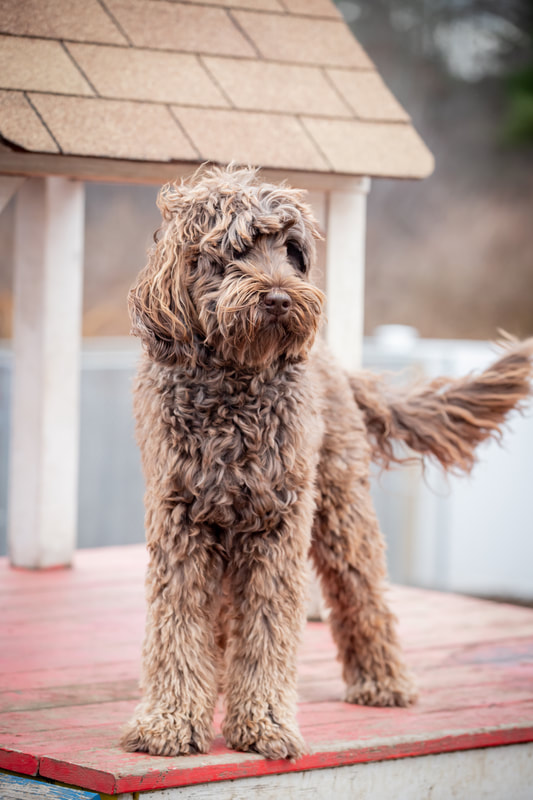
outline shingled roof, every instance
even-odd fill
[[[271,168],[351,175],[422,177],[431,172],[434,159],[411,125],[408,115],[385,86],[376,69],[329,0],[90,0],[0,0],[0,132],[7,146],[18,151],[156,162],[238,161]]]

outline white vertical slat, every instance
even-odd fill
[[[27,180],[20,188],[17,197],[15,224],[14,332],[13,337],[14,361],[11,426],[11,448],[8,535],[10,557],[13,565],[35,569],[71,563],[76,540],[79,419],[79,375],[84,225],[84,183],[56,177]]]
[[[334,191],[330,192],[328,206],[326,284],[327,306],[327,341],[342,366],[352,371],[361,367],[364,312],[364,288],[366,209],[366,199],[370,186],[370,179],[364,178],[360,181],[358,190],[348,192]]]

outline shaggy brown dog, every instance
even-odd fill
[[[369,374],[346,375],[321,343],[312,348],[321,319],[323,296],[310,282],[317,225],[299,190],[259,183],[251,170],[202,171],[191,182],[165,186],[158,199],[164,222],[148,263],[130,294],[133,329],[146,347],[135,390],[135,413],[146,481],[146,527],[150,560],[147,579],[148,617],[143,659],[144,699],[121,739],[125,749],[167,755],[208,751],[213,737],[212,718],[221,680],[227,709],[222,731],[229,746],[241,750],[254,750],[270,758],[297,758],[305,749],[295,721],[296,651],[304,619],[308,553],[314,561],[331,614],[329,619],[342,663],[348,703],[408,706],[416,696],[402,660],[393,617],[384,599],[385,573],[384,546],[370,499],[368,473],[372,456],[386,464],[397,459],[391,440],[398,439],[420,453],[433,455],[446,467],[471,468],[477,443],[498,432],[507,412],[528,396],[533,341],[511,346],[493,367],[475,378],[436,381],[401,395],[393,395]],[[221,657],[219,642],[227,642]]]

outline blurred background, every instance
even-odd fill
[[[369,197],[366,282],[365,365],[378,369],[406,370],[408,375],[460,374],[484,365],[495,353],[489,344],[500,327],[520,337],[533,334],[533,4],[527,0],[446,1],[341,0],[338,7],[435,156],[436,172],[424,181],[373,180]],[[143,541],[143,486],[131,415],[131,382],[138,354],[138,343],[128,337],[127,292],[141,266],[160,217],[155,205],[157,187],[87,183],[82,370],[79,529],[79,547]],[[503,450],[493,444],[484,448],[472,478],[444,480],[436,470],[411,467],[374,477],[374,498],[388,542],[390,575],[395,581],[528,601],[533,600],[533,522],[529,501],[533,472],[533,417],[514,417]],[[5,553],[9,411],[13,244],[13,206],[0,215],[0,522],[0,553]]]
[[[424,337],[491,339],[498,325],[521,336],[533,333],[533,4],[528,0],[369,0],[365,2],[341,2],[337,4],[389,86],[413,118],[413,122],[436,157],[435,173],[422,182],[374,181],[369,199],[366,316],[366,332],[371,333],[376,325],[393,322],[414,325]]]

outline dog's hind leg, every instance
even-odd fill
[[[145,751],[154,755],[176,755],[185,753],[208,752],[213,738],[212,720],[217,696],[217,657],[214,621],[216,614],[222,570],[221,560],[205,532],[197,529],[186,534],[186,525],[172,525],[173,514],[169,513],[160,540],[149,542],[150,560],[146,581],[148,607],[142,671],[143,700],[123,732],[121,744],[128,751]]]
[[[222,728],[228,745],[236,750],[256,751],[268,758],[296,758],[304,752],[304,745],[295,719],[296,701],[296,652],[304,622],[307,575],[307,559],[312,513],[310,508],[290,521],[285,518],[279,530],[242,537],[232,555],[230,565],[232,612],[232,628],[226,658],[226,715]]]
[[[384,594],[386,586],[385,548],[373,508],[366,478],[357,472],[362,468],[360,462],[344,462],[337,475],[337,463],[322,464],[319,488],[321,493],[314,525],[311,555],[320,578],[325,600],[330,610],[329,622],[343,668],[343,676],[347,685],[345,700],[354,703],[378,706],[407,706],[416,700],[416,692],[411,678],[403,662],[395,627],[396,620],[389,608]],[[352,472],[351,480],[347,481],[348,472]]]

